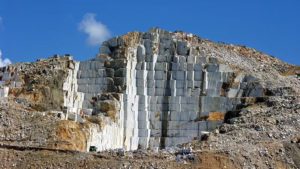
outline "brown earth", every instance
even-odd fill
[[[87,144],[88,132],[85,130],[88,130],[84,124],[77,123],[73,121],[62,120],[64,121],[59,121],[56,127],[56,133],[54,139],[56,140],[50,140],[49,143],[49,148],[64,150],[72,150],[85,152],[87,149]]]
[[[219,120],[223,121],[225,116],[225,113],[221,112],[210,112],[208,117],[207,120],[212,121],[219,121]]]
[[[116,156],[106,152],[95,154],[91,153],[71,152],[58,152],[46,150],[34,151],[25,151],[10,149],[4,149],[0,148],[0,159],[6,159],[0,165],[0,167],[4,169],[9,168],[13,168],[24,169],[29,168],[33,169],[46,168],[92,168],[140,168],[171,168],[175,169],[184,168],[207,169],[230,169],[239,168],[235,161],[229,158],[226,154],[214,152],[200,152],[196,153],[196,157],[194,161],[189,161],[185,163],[177,162],[174,160],[175,156],[173,155],[157,154],[150,156],[136,152],[131,154],[124,157]]]

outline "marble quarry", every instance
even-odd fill
[[[108,40],[101,45],[99,54],[91,60],[80,62],[73,61],[71,57],[67,59],[68,66],[60,67],[66,71],[65,75],[60,77],[64,84],[58,87],[60,92],[57,97],[61,97],[63,101],[62,105],[57,106],[57,110],[62,111],[65,119],[74,120],[81,123],[85,123],[86,119],[96,117],[101,119],[101,124],[90,127],[87,152],[90,146],[96,146],[98,151],[122,148],[126,150],[165,148],[188,142],[197,139],[201,139],[203,132],[215,130],[224,120],[227,112],[237,111],[242,107],[247,105],[264,95],[264,90],[254,77],[241,73],[233,67],[219,62],[216,58],[205,55],[197,45],[199,39],[193,35],[180,32],[171,33],[160,29],[154,29],[144,33],[135,32]],[[17,73],[12,74],[11,65],[0,70],[0,97],[7,97],[11,92],[7,91],[21,86],[25,83],[18,81]]]

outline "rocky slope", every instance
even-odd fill
[[[93,59],[82,62],[76,62],[69,56],[57,56],[32,63],[22,63],[1,68],[0,75],[0,146],[0,159],[6,159],[0,168],[148,168],[299,168],[300,116],[300,81],[297,76],[299,67],[285,63],[275,58],[246,47],[212,42],[184,32],[170,32],[159,29],[153,29],[148,32],[133,32],[104,42],[100,48],[100,53]],[[86,152],[96,150],[102,153]]]

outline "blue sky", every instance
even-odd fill
[[[146,31],[153,27],[160,27],[171,31],[180,30],[193,33],[210,40],[249,46],[279,58],[287,62],[300,65],[300,0],[251,0],[246,1],[236,0],[230,0],[226,1],[222,0],[151,0],[147,1],[135,0],[53,0],[49,1],[33,0],[0,0],[0,48],[3,58],[8,58],[13,62],[33,61],[38,58],[50,56],[54,54],[71,54],[78,60],[85,60],[94,57],[98,51],[99,47],[98,43],[110,37],[124,34],[131,31]],[[100,31],[94,28],[101,28]]]

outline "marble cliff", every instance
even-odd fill
[[[263,57],[251,49],[220,44],[207,47],[211,42],[200,38],[194,35],[181,32],[170,32],[159,29],[153,29],[148,32],[134,32],[105,41],[100,47],[100,51],[95,58],[81,62],[74,61],[70,56],[56,56],[43,60],[39,60],[35,63],[22,63],[0,68],[0,97],[3,102],[12,99],[17,103],[30,107],[30,111],[49,112],[56,115],[66,125],[61,125],[59,130],[55,127],[56,133],[45,136],[39,144],[47,147],[64,148],[73,150],[88,151],[94,145],[99,151],[111,149],[123,148],[127,150],[165,148],[199,139],[204,134],[215,129],[225,121],[227,117],[245,107],[263,100],[264,96],[272,94],[273,90],[262,81],[263,75],[250,71],[249,63],[256,64],[251,57],[247,58],[247,53],[259,57],[263,62],[282,63],[276,59],[269,57]],[[244,62],[238,63],[231,62],[228,56],[233,57],[241,53],[248,59]],[[26,145],[37,146],[33,142],[27,140]],[[285,83],[278,78],[278,83]],[[64,131],[65,135],[56,131]],[[56,143],[49,143],[49,139]],[[265,78],[273,78],[271,75]],[[75,144],[72,148],[69,144]],[[78,143],[74,143],[75,139]]]

